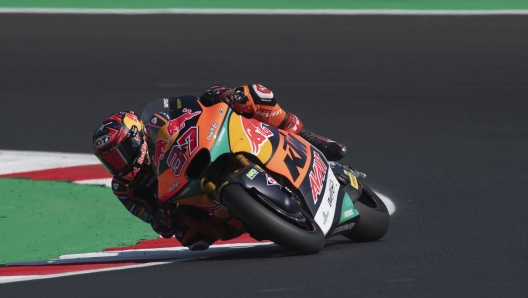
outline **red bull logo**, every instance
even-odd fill
[[[160,174],[159,172],[159,168],[161,160],[163,159],[165,155],[166,147],[168,145],[168,141],[163,139],[157,139],[155,143],[155,151],[154,162],[156,166],[158,175]]]
[[[170,138],[171,138],[185,127],[185,122],[193,118],[201,113],[201,111],[193,112],[189,109],[184,108],[182,111],[184,112],[182,115],[174,119],[169,121],[167,128],[167,132],[168,132]]]
[[[137,117],[134,113],[135,112],[131,112],[129,113],[125,113],[125,116],[135,122],[139,122],[138,118]]]
[[[256,120],[252,119],[248,119],[241,116],[242,126],[247,137],[250,142],[251,146],[252,154],[257,155],[260,153],[261,148],[270,137],[274,135],[266,126],[265,124]]]

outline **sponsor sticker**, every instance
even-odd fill
[[[111,137],[107,135],[103,135],[95,140],[96,148],[101,148],[105,146],[110,142],[111,138]]]
[[[255,93],[264,101],[271,101],[272,98],[273,100],[273,94],[271,90],[267,88],[262,85],[258,84],[253,84],[252,87]]]
[[[326,175],[327,167],[323,160],[321,158],[317,151],[313,151],[314,157],[313,167],[309,175],[310,183],[312,191],[313,198],[314,200],[314,204],[317,204],[318,198],[323,188],[323,183]]]
[[[259,172],[255,169],[251,169],[246,175],[250,180],[253,180],[258,173]]]
[[[185,123],[186,121],[191,119],[200,114],[201,114],[201,111],[198,111],[194,112],[189,109],[185,108],[182,110],[183,114],[176,118],[172,120],[170,120],[167,126],[167,131],[169,135],[170,139],[171,138],[180,131],[184,129],[185,127]]]
[[[333,203],[336,189],[336,187],[333,182],[330,182],[329,193],[328,202],[330,206],[331,208]]]
[[[186,187],[185,189],[181,191],[178,195],[180,197],[186,194],[191,188],[192,187]]]
[[[157,178],[153,175],[150,180],[147,184],[146,186],[147,188],[151,186],[156,180],[157,182]]]
[[[332,235],[337,233],[352,229],[354,227],[355,223],[354,221],[353,223],[349,223],[342,226],[338,227],[333,231]]]
[[[136,175],[140,170],[141,169],[137,167],[133,167],[135,168],[126,176],[131,180],[133,180]]]
[[[216,147],[217,146],[219,146],[221,142],[226,130],[224,126],[220,131],[217,137]]]
[[[154,163],[155,163],[158,175],[160,174],[159,171],[160,164],[163,159],[165,155],[166,149],[167,144],[168,146],[168,140],[162,139],[157,139],[155,143],[155,148]]]
[[[105,126],[111,124],[111,122],[106,122],[108,123],[103,123],[98,127],[98,131],[101,132],[102,132]]]
[[[179,97],[177,100],[177,108],[179,109],[183,108],[182,107],[181,99]]]
[[[116,190],[118,189],[119,185],[118,183],[113,183],[113,189]]]
[[[260,111],[256,111],[256,114],[264,117],[273,117],[281,114],[282,110],[280,108],[279,110],[271,113],[267,112]]]
[[[323,223],[323,225],[326,225],[328,219],[329,213],[329,211],[324,211],[326,212],[322,212],[324,218]]]
[[[244,117],[239,117],[241,118],[242,126],[251,146],[252,154],[257,155],[260,153],[261,148],[270,137],[275,135],[268,129],[266,124],[253,119],[249,119]]]
[[[355,176],[351,173],[349,172],[348,174],[350,178],[350,182],[351,186],[358,190],[359,189],[358,182],[356,176]]]
[[[264,175],[266,175],[267,183],[268,186],[281,186],[277,181],[267,174]]]
[[[179,180],[177,181],[171,185],[172,186],[168,188],[168,192],[170,193],[171,192],[175,189],[180,186],[181,182]]]
[[[354,213],[353,209],[349,209],[349,210],[344,211],[342,215],[343,218],[345,219],[354,215]]]
[[[211,140],[212,137],[215,131],[218,126],[218,122],[216,121],[214,121],[211,125],[210,130],[209,128],[209,133],[207,137],[207,140]]]
[[[142,165],[146,156],[147,150],[147,142],[143,142],[142,146],[141,147],[141,156],[138,158],[137,163],[141,165],[141,163]]]

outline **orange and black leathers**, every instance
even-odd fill
[[[182,205],[178,205],[178,226],[175,236],[182,245],[187,247],[191,250],[203,250],[208,248],[213,243],[218,240],[227,240],[235,238],[239,236],[243,233],[242,231],[219,218],[212,215],[207,211],[196,207]]]
[[[240,231],[226,223],[222,220],[211,215],[207,212],[197,207],[178,205],[172,208],[160,208],[158,204],[157,195],[157,189],[158,187],[157,178],[151,166],[146,166],[136,173],[131,181],[131,177],[126,177],[114,176],[111,187],[114,193],[129,212],[145,222],[150,224],[154,231],[164,237],[169,238],[176,234],[177,238],[183,245],[188,247],[193,250],[206,249],[209,245],[218,240],[226,240],[235,238],[241,235]]]
[[[145,166],[132,177],[128,177],[114,176],[111,185],[113,192],[129,212],[140,219],[147,223],[151,223],[154,216],[159,209],[157,197],[157,189],[158,187],[157,178],[154,172],[150,166]]]
[[[272,91],[260,84],[253,84],[240,86],[233,89],[227,89],[223,92],[235,92],[241,95],[239,100],[235,101],[229,106],[236,112],[248,118],[252,118],[269,125],[273,127],[279,128],[295,134],[299,134],[303,127],[302,122],[292,113],[282,109],[275,99]],[[214,86],[199,99],[206,105],[210,105],[222,101],[222,92],[216,96],[207,96],[216,88],[225,88],[222,86]]]

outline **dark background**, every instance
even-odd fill
[[[282,107],[298,115],[307,128],[347,144],[350,153],[342,160],[369,174],[368,184],[394,201],[397,209],[388,234],[379,242],[359,244],[338,237],[316,256],[298,256],[277,248],[257,248],[218,258],[129,270],[0,285],[3,297],[28,296],[38,292],[40,297],[74,296],[79,297],[126,297],[199,295],[204,297],[291,296],[324,297],[332,296],[451,297],[528,296],[526,211],[528,161],[525,155],[528,148],[528,16],[317,16],[165,15],[138,16],[94,15],[1,15],[0,20],[0,93],[1,149],[91,153],[91,134],[108,114],[122,110],[140,111],[148,102],[161,97],[201,93],[214,83],[232,86],[258,82],[272,89]]]

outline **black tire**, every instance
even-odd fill
[[[288,222],[269,210],[258,202],[243,189],[241,185],[235,183],[226,186],[222,189],[221,196],[222,202],[227,208],[229,213],[244,224],[249,230],[259,235],[271,240],[282,247],[300,254],[315,254],[323,249],[325,242],[325,238],[323,233],[313,219],[306,216],[307,220],[311,222],[313,227],[312,231],[305,230],[300,227]]]
[[[356,242],[365,242],[378,240],[386,234],[388,230],[390,222],[390,216],[387,208],[381,199],[367,186],[363,184],[362,194],[354,204],[355,208],[359,211],[360,216],[359,220],[349,234],[343,235]]]

